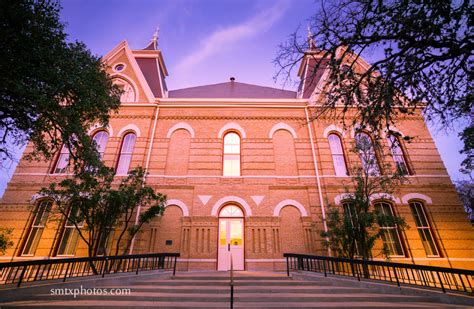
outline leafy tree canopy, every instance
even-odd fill
[[[88,128],[95,123],[107,125],[109,113],[119,107],[120,90],[114,86],[99,58],[91,54],[82,42],[66,42],[67,36],[59,17],[60,7],[58,1],[20,0],[16,1],[0,0],[0,90],[0,153],[1,165],[15,157],[11,149],[12,143],[18,146],[31,142],[34,150],[28,154],[28,158],[50,158],[64,143],[70,149],[74,159],[80,157],[91,163],[98,159],[87,133]]]
[[[68,220],[76,229],[80,237],[87,246],[89,256],[94,256],[97,252],[106,253],[104,249],[99,247],[104,245],[101,240],[106,239],[113,230],[118,234],[115,254],[126,253],[130,245],[132,239],[145,223],[149,222],[157,215],[162,214],[166,200],[166,196],[156,192],[150,187],[145,185],[145,173],[141,167],[130,171],[128,176],[124,177],[118,183],[114,183],[114,171],[106,167],[96,169],[87,169],[80,173],[76,173],[70,178],[64,179],[58,183],[53,183],[46,187],[41,189],[40,194],[53,200],[55,204],[51,211],[59,216],[59,220]],[[125,235],[129,238],[124,246],[121,242]],[[138,222],[135,222],[135,216],[139,210]]]
[[[276,77],[287,79],[292,71],[306,54],[317,60],[317,67],[326,66],[329,70],[329,85],[323,92],[324,101],[320,112],[331,110],[338,104],[342,103],[345,108],[355,107],[358,112],[358,122],[379,130],[392,124],[398,115],[410,113],[418,106],[424,106],[424,113],[428,120],[438,121],[442,127],[450,127],[453,120],[461,118],[466,120],[467,126],[460,135],[465,145],[462,151],[467,156],[463,164],[467,170],[472,170],[474,121],[473,116],[473,59],[474,42],[472,2],[468,0],[437,1],[395,1],[333,0],[322,2],[320,9],[310,20],[310,28],[309,39],[303,38],[296,32],[281,47],[275,62],[279,69]],[[365,67],[356,65],[361,55],[370,56],[372,65]],[[309,74],[308,79],[313,79],[316,74]],[[349,69],[341,70],[342,65],[347,65]],[[307,53],[310,48],[313,52]]]
[[[14,245],[13,241],[11,239],[12,234],[13,230],[11,229],[0,228],[0,254],[3,255],[5,254],[6,250]]]
[[[351,169],[351,179],[348,183],[344,183],[346,193],[343,202],[343,207],[329,205],[327,215],[327,231],[321,231],[322,244],[329,248],[338,256],[348,258],[359,256],[363,259],[371,259],[376,241],[385,237],[388,231],[382,227],[395,227],[401,229],[407,228],[405,220],[401,217],[384,211],[374,206],[373,197],[378,197],[384,199],[389,199],[389,195],[396,191],[400,185],[406,182],[406,178],[398,172],[394,171],[391,175],[379,173],[380,167],[376,158],[375,152],[382,152],[380,145],[374,145],[366,139],[356,139],[354,150],[360,157],[362,164]],[[384,256],[389,257],[390,250],[384,241],[381,252]],[[388,164],[382,167],[383,171],[389,171],[392,167]]]

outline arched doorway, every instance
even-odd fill
[[[225,206],[220,210],[219,217],[218,251],[218,270],[223,271],[230,270],[232,260],[233,270],[244,270],[244,215],[242,210],[236,205],[231,204]]]

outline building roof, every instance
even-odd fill
[[[274,88],[255,85],[232,81],[223,83],[193,87],[174,90],[169,91],[169,98],[238,98],[261,99],[281,99],[296,98],[297,96],[296,92]]]

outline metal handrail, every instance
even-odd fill
[[[234,295],[234,287],[233,270],[233,264],[232,253],[230,253],[230,290],[230,308],[233,309]]]
[[[111,273],[132,272],[136,272],[148,270],[165,269],[172,270],[175,276],[177,259],[181,255],[178,253],[155,253],[151,254],[135,254],[129,255],[107,256],[68,258],[6,262],[0,263],[0,284],[17,284],[17,288],[24,282],[31,282],[47,280],[60,279],[64,282],[68,278],[98,275],[104,276]]]
[[[363,260],[322,256],[317,256],[301,254],[285,253],[287,268],[287,275],[289,276],[291,270],[300,270],[324,273],[324,277],[328,274],[356,277],[360,281],[362,278],[395,283],[401,288],[401,284],[422,287],[441,289],[445,293],[449,291],[461,292],[472,295],[474,291],[474,271],[470,270],[432,266],[397,263],[382,261]]]

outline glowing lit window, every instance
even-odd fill
[[[133,133],[129,133],[124,136],[122,144],[119,158],[117,166],[117,174],[120,175],[124,175],[128,174],[129,169],[133,153],[135,143],[136,139],[136,135]]]
[[[380,171],[375,151],[372,140],[368,134],[363,132],[361,132],[356,135],[356,143],[359,153],[364,171],[371,176],[375,176],[380,175]]]
[[[380,228],[385,231],[382,235],[382,239],[384,243],[388,250],[390,256],[405,256],[397,226],[394,224],[386,225],[381,225]],[[393,212],[392,207],[389,203],[383,202],[379,202],[374,205],[379,212],[385,216],[394,216]]]
[[[422,243],[426,252],[427,256],[439,256],[439,252],[433,237],[429,222],[424,209],[423,205],[419,202],[415,201],[412,201],[409,203],[412,214],[414,217],[417,228],[422,241]]]
[[[335,173],[338,176],[347,176],[348,174],[345,159],[341,140],[339,136],[339,135],[333,133],[328,136],[328,139],[332,156],[334,165]]]
[[[22,251],[22,255],[30,256],[34,255],[39,243],[52,205],[52,202],[48,200],[43,200],[37,206],[27,240]]]
[[[240,167],[240,137],[238,134],[231,132],[232,133],[227,133],[224,137],[223,162],[223,176],[240,176],[241,172]]]
[[[225,207],[221,210],[219,217],[243,217],[243,213],[241,209],[238,207],[233,205],[230,205]]]
[[[395,162],[398,172],[404,175],[408,175],[409,171],[406,159],[405,158],[404,153],[401,146],[400,141],[398,138],[392,135],[389,135],[387,139],[388,141],[389,146],[391,150],[393,158]]]
[[[62,174],[67,172],[67,170],[69,163],[69,159],[70,155],[69,150],[65,145],[63,145],[60,152],[59,156],[57,160],[56,165],[53,171],[53,173],[58,174]]]

